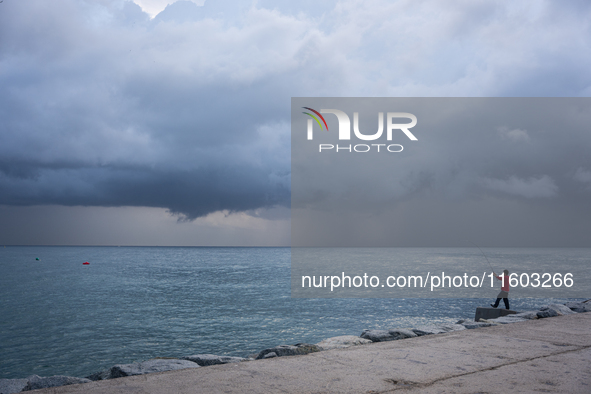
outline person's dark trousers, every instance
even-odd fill
[[[509,305],[509,301],[508,298],[503,298],[503,299],[506,309],[510,309]],[[497,298],[495,304],[491,306],[494,306],[492,307],[497,308],[500,302],[501,298]]]

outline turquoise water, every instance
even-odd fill
[[[155,247],[12,247],[0,248],[0,378],[19,378],[34,374],[45,376],[60,374],[82,377],[115,364],[144,360],[158,356],[175,357],[201,353],[246,356],[277,344],[314,343],[328,337],[349,334],[359,335],[364,328],[412,327],[427,322],[454,322],[459,318],[473,318],[474,308],[490,302],[496,294],[484,294],[488,299],[291,299],[290,294],[290,248],[177,248]],[[522,299],[512,301],[512,309],[526,309],[539,306],[548,300]]]

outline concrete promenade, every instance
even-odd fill
[[[114,379],[33,391],[37,393],[123,393],[364,393],[414,392],[421,393],[507,393],[511,392],[530,393],[591,393],[591,312],[448,333],[325,351],[308,355],[276,358]]]

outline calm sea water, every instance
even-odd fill
[[[304,342],[316,343],[325,338],[348,334],[358,335],[366,328],[410,327],[429,322],[454,322],[459,318],[472,318],[476,306],[486,305],[496,294],[482,294],[488,299],[293,299],[290,295],[290,248],[181,248],[151,247],[12,247],[0,248],[0,378],[22,378],[34,373],[43,376],[59,374],[83,377],[118,363],[126,363],[158,357],[175,357],[203,353],[239,356],[246,356],[271,346]],[[512,309],[526,309],[565,299],[512,299]],[[589,249],[567,250],[588,257]],[[442,253],[462,253],[462,249],[440,249]],[[559,257],[566,249],[551,250]],[[433,255],[435,249],[425,249],[426,254]]]

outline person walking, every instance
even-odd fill
[[[502,281],[502,287],[500,292],[497,297],[495,304],[491,304],[492,308],[497,308],[499,305],[501,299],[503,299],[506,309],[510,309],[508,297],[510,288],[509,283],[509,272],[506,268],[503,272],[503,276],[498,276],[493,271],[493,274],[497,279]]]

